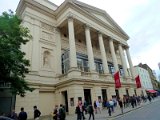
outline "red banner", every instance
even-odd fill
[[[136,80],[136,84],[137,88],[141,88],[141,83],[139,75],[134,79]]]
[[[114,74],[115,84],[115,88],[120,88],[121,86],[120,78],[119,71]]]

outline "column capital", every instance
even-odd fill
[[[54,32],[60,32],[60,28],[58,27],[57,26],[54,30],[56,31]]]
[[[90,29],[92,27],[88,24],[85,24],[84,27],[86,29]]]
[[[69,14],[67,17],[68,21],[73,21],[73,17],[74,18],[72,14]]]
[[[98,32],[97,30],[98,36],[103,36],[102,32],[98,30]]]
[[[108,35],[109,41],[113,41],[114,40],[113,37],[109,36]]]
[[[124,45],[125,50],[126,50],[130,48],[129,45]]]

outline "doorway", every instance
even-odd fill
[[[115,89],[115,91],[117,99],[121,98],[119,96],[119,90],[117,89]]]
[[[64,103],[62,103],[66,106],[65,107],[66,112],[69,112],[68,107],[68,96],[67,91],[63,91],[62,94],[62,95],[64,99]]]
[[[127,88],[126,90],[126,94],[129,98],[129,92]]]
[[[102,89],[102,95],[103,101],[106,101],[107,99],[107,90],[106,89]]]
[[[135,88],[134,91],[134,92],[137,97],[137,92]]]
[[[85,100],[87,105],[91,104],[92,100],[91,99],[91,90],[89,89],[84,89],[84,100]]]

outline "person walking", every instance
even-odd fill
[[[122,99],[119,99],[118,101],[121,111],[122,115],[123,113],[123,104]]]
[[[112,99],[111,98],[109,102],[111,110],[113,113],[114,111],[114,103]]]
[[[59,120],[65,120],[66,115],[65,110],[62,104],[60,104],[59,113]]]
[[[94,110],[92,105],[91,103],[88,107],[89,119],[90,120],[91,119],[91,115],[93,119],[94,120]]]
[[[12,109],[12,111],[9,116],[9,118],[16,120],[18,120],[18,117],[16,111],[15,113],[15,109]]]
[[[37,106],[32,107],[34,108],[34,118],[35,120],[39,120],[39,118],[41,114],[41,113],[37,108]]]
[[[97,114],[99,110],[99,113],[101,113],[100,107],[100,103],[99,100],[96,101],[97,109]]]
[[[106,102],[106,108],[107,106],[109,116],[111,116],[111,109],[108,99]]]
[[[148,97],[149,102],[151,102],[151,96],[149,94]]]
[[[57,120],[58,118],[58,105],[55,105],[55,107],[53,111],[53,120]]]
[[[94,101],[94,105],[92,106],[94,106],[95,114],[97,114],[97,106],[96,101]]]
[[[25,112],[23,107],[22,106],[21,111],[19,114],[18,119],[21,120],[27,120],[27,113]]]
[[[84,106],[83,106],[81,101],[79,101],[76,108],[75,112],[77,115],[77,120],[84,120],[85,118],[84,113],[83,113],[85,109],[84,110]]]

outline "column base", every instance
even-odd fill
[[[91,77],[94,79],[98,79],[99,77],[98,73],[95,71],[91,71]]]
[[[81,72],[77,67],[73,67],[69,69],[68,73],[68,77],[70,77],[81,76]]]
[[[112,99],[112,96],[116,96],[115,87],[108,87],[107,90],[107,94],[108,100]]]
[[[105,74],[99,74],[99,79],[103,80],[104,81],[112,81],[113,79],[112,80],[112,75],[108,73],[103,73]]]
[[[134,88],[130,88],[128,89],[129,95],[130,96],[131,96],[135,95]]]
[[[123,98],[124,95],[126,95],[126,89],[123,87],[122,87],[118,89],[119,93],[119,97],[122,98]]]

